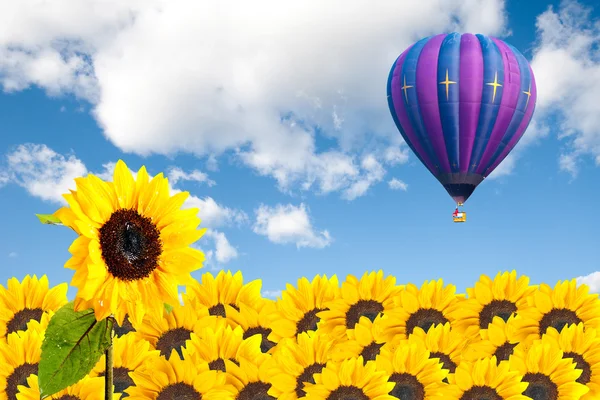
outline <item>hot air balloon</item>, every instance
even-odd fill
[[[479,34],[450,33],[427,37],[417,42],[404,51],[396,60],[389,75],[387,86],[388,105],[397,127],[411,150],[443,186],[457,205],[453,215],[454,222],[466,222],[466,213],[457,211],[472,194],[476,188],[506,157],[523,135],[531,120],[536,104],[536,87],[533,72],[525,57],[511,45],[499,39]]]

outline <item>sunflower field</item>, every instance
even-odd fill
[[[335,276],[304,277],[287,287],[276,300],[261,297],[261,280],[244,282],[241,272],[204,273],[198,282],[189,274],[202,266],[204,254],[190,246],[203,236],[196,209],[180,209],[188,194],[169,195],[167,180],[160,174],[151,179],[142,167],[135,180],[123,162],[117,163],[113,182],[105,182],[92,175],[76,180],[78,190],[64,196],[69,205],[40,220],[70,226],[78,235],[69,248],[72,257],[64,267],[75,270],[71,284],[78,291],[72,302],[67,297],[67,282],[50,288],[47,276],[13,278],[0,288],[0,399],[31,400],[35,399],[86,400],[113,398],[172,400],[282,400],[305,399],[334,400],[412,400],[435,399],[466,400],[600,400],[600,298],[574,280],[530,286],[529,278],[512,271],[499,272],[494,278],[484,275],[461,295],[452,284],[433,279],[420,285],[398,283],[395,277],[379,271],[366,271],[361,278],[349,274],[341,283]]]

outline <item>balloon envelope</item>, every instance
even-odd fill
[[[433,36],[422,39],[404,51],[393,64],[388,80],[387,90],[389,107],[397,127],[408,145],[419,159],[440,182],[456,202],[464,203],[478,186],[505,158],[523,135],[533,115],[537,98],[535,80],[530,65],[522,54],[512,46],[496,38],[483,35],[451,33]]]

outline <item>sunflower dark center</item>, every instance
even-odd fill
[[[13,317],[8,323],[6,327],[7,331],[7,335],[14,332],[27,330],[27,323],[33,320],[40,322],[44,311],[40,308],[31,309],[29,308],[24,308],[16,313]]]
[[[577,382],[585,385],[591,381],[591,372],[592,372],[590,364],[584,359],[582,355],[572,352],[565,352],[562,358],[572,358],[575,363],[577,364],[576,369],[582,369],[582,374],[577,380]]]
[[[559,394],[557,385],[546,375],[539,373],[526,373],[522,380],[524,382],[528,382],[529,384],[527,388],[522,394],[529,397],[533,400],[557,400]]]
[[[443,369],[447,369],[450,373],[454,373],[456,369],[457,365],[453,362],[449,355],[445,354],[441,352],[433,352],[431,353],[430,354],[430,358],[438,358],[443,365]]]
[[[441,311],[434,309],[420,309],[415,312],[407,319],[406,326],[406,336],[413,333],[414,329],[418,327],[422,328],[426,333],[432,325],[443,324],[449,322],[446,318]]]
[[[169,385],[162,389],[156,398],[156,400],[201,400],[202,396],[194,387],[188,384],[180,382],[180,383],[173,384]]]
[[[503,400],[503,398],[497,393],[495,389],[485,386],[473,386],[472,388],[463,393],[459,400]]]
[[[495,352],[494,355],[495,355],[497,359],[497,363],[499,363],[504,360],[508,360],[509,358],[513,353],[514,348],[516,347],[517,343],[513,343],[505,342],[505,343],[498,347]]]
[[[369,400],[369,397],[364,393],[362,389],[352,386],[341,386],[336,389],[330,393],[326,400]]]
[[[224,372],[226,372],[226,369],[224,360],[221,358],[217,358],[219,359],[214,360],[209,363],[209,369],[212,370],[218,370]]]
[[[363,348],[363,349],[360,355],[363,356],[363,361],[365,365],[367,363],[366,362],[371,360],[375,360],[376,356],[379,354],[380,350],[384,343],[380,343],[372,342],[372,343]]]
[[[303,390],[306,382],[310,383],[315,384],[315,382],[313,374],[317,373],[321,373],[322,370],[325,366],[325,364],[314,363],[305,368],[303,372],[298,376],[297,380],[297,384],[295,390],[297,398],[305,397],[307,393]]]
[[[266,383],[258,381],[260,382],[252,382],[246,385],[236,396],[236,400],[277,400],[275,397],[271,396],[267,393],[271,386],[271,384]]]
[[[358,302],[350,307],[346,314],[346,327],[349,329],[353,329],[358,322],[361,316],[364,316],[368,318],[373,322],[375,319],[384,309],[382,304],[374,300],[359,300]]]
[[[388,382],[395,382],[395,386],[390,393],[390,395],[403,400],[423,400],[425,397],[425,391],[424,387],[415,376],[407,373],[395,373],[390,376]]]
[[[540,336],[546,333],[548,327],[554,327],[559,333],[567,325],[574,324],[578,324],[582,321],[577,315],[574,311],[567,309],[552,309],[541,318],[539,325],[539,332]]]
[[[124,319],[122,325],[115,324],[114,326],[114,330],[117,337],[120,337],[125,335],[130,332],[134,332],[136,331],[132,325],[127,315]]]
[[[209,308],[209,314],[213,316],[220,316],[225,318],[226,316],[226,311],[225,306],[221,303],[219,303]],[[234,304],[229,304],[230,306],[239,312],[240,310],[238,306]]]
[[[179,327],[163,333],[156,343],[156,349],[159,350],[161,355],[169,358],[172,352],[172,350],[176,350],[180,358],[183,360],[182,346],[185,346],[186,341],[190,339],[191,331],[183,327]]]
[[[84,400],[77,396],[69,394],[66,394],[56,399],[57,400]]]
[[[129,375],[130,370],[124,367],[113,368],[113,382],[115,389],[115,393],[121,393],[121,398],[129,397],[129,393],[123,392],[128,388],[136,385],[132,379]],[[97,376],[104,377],[105,375],[105,370]]]
[[[277,344],[267,339],[272,330],[270,328],[266,328],[259,326],[257,327],[252,327],[245,331],[243,335],[243,339],[246,339],[256,334],[261,334],[262,338],[261,345],[261,352],[266,353]]]
[[[480,329],[487,329],[489,324],[492,322],[494,317],[497,316],[501,317],[506,322],[514,312],[515,313],[517,310],[516,304],[510,301],[506,300],[493,300],[488,304],[484,306],[479,314],[479,321]]]
[[[6,381],[6,387],[5,391],[8,400],[16,400],[16,395],[18,392],[18,386],[23,385],[29,387],[27,383],[27,378],[32,374],[38,375],[38,364],[24,363],[13,370],[13,371],[8,377]]]
[[[100,229],[100,242],[103,258],[111,275],[123,281],[134,281],[148,277],[156,267],[162,252],[162,244],[159,231],[150,218],[142,217],[137,211],[129,209],[121,209],[114,212],[106,223]]]
[[[304,315],[297,323],[297,328],[296,335],[297,335],[303,332],[312,331],[317,331],[317,325],[320,319],[316,314],[319,312],[328,310],[328,308],[322,309],[316,308],[311,310],[304,314]]]

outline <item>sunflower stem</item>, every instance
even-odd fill
[[[110,343],[108,347],[105,352],[105,400],[112,400],[113,388],[113,340],[114,328],[110,336]]]

